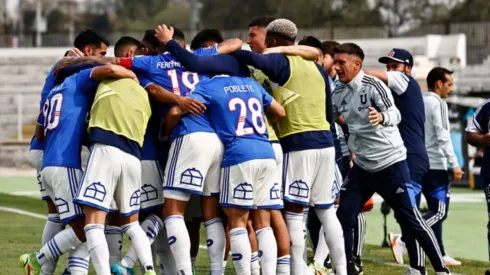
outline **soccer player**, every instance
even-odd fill
[[[108,47],[109,43],[107,39],[92,30],[85,30],[77,35],[74,43],[75,47],[73,50],[67,52],[67,56],[78,55],[83,55],[88,56],[105,54],[105,49]],[[42,163],[44,148],[44,126],[41,118],[41,124],[36,125],[35,136],[32,138],[30,148],[30,158],[36,169],[39,186],[42,194],[44,188],[40,180],[40,172],[42,167]],[[48,210],[48,219],[45,225],[42,236],[42,243],[43,245],[58,233],[63,230],[64,227],[59,218],[56,207],[49,197],[45,196],[41,198],[47,202]],[[48,94],[55,85],[56,76],[53,72],[54,66],[53,66],[46,78],[41,94],[40,107],[40,117],[42,114],[42,108]],[[46,274],[50,274],[54,272],[56,267],[56,262],[44,264],[42,268]]]
[[[98,274],[110,274],[108,245],[105,238],[104,229],[106,215],[113,199],[121,216],[122,230],[130,239],[146,275],[155,274],[149,241],[138,220],[138,213],[140,208],[141,186],[141,152],[147,125],[151,112],[147,92],[135,81],[123,79],[106,81],[100,84],[90,113],[90,119],[88,128],[91,151],[81,187],[75,202],[83,206],[85,217],[85,231],[91,259]]]
[[[271,226],[274,232],[278,246],[277,265],[277,273],[280,275],[289,274],[290,270],[290,240],[285,221],[280,210],[271,210]],[[260,53],[266,50],[267,46],[265,42],[267,27],[268,24],[277,18],[265,16],[266,17],[259,17],[252,20],[249,25],[249,31],[247,41],[253,52]],[[276,182],[281,186],[281,197],[283,193],[282,187],[283,167],[283,153],[282,148],[276,133],[270,122],[270,119],[266,119],[267,126],[269,137],[273,147],[276,159]],[[258,81],[265,88],[267,92],[272,93],[271,88],[274,84],[260,70],[254,69],[252,74],[254,79]],[[254,246],[257,247],[257,244],[252,244],[252,250],[254,254]],[[252,263],[252,267],[254,267],[255,263]]]
[[[228,223],[230,227],[231,245],[235,267],[237,274],[251,274],[250,264],[251,254],[246,228],[250,208],[256,206],[259,219],[254,219],[254,226],[260,220],[265,226],[256,226],[260,238],[260,229],[271,229],[267,226],[270,222],[270,213],[264,210],[275,205],[269,204],[280,200],[279,189],[275,188],[274,177],[275,167],[274,152],[266,136],[267,131],[263,115],[262,105],[278,116],[284,116],[284,109],[255,82],[249,78],[222,76],[216,76],[210,80],[207,80],[198,85],[189,96],[201,100],[208,106],[208,113],[218,134],[225,145],[225,149],[222,166],[220,203],[228,217]],[[260,243],[266,247],[263,242],[267,242],[269,250],[261,249],[265,254],[273,248],[277,250],[275,240],[272,234],[272,238],[264,239]],[[271,267],[263,265],[263,274],[276,274],[276,260]],[[275,192],[275,200],[269,197],[271,192]]]
[[[83,229],[82,209],[73,203],[79,188],[79,182],[82,176],[81,165],[81,151],[87,125],[86,117],[95,95],[95,89],[100,81],[109,78],[116,78],[135,77],[133,73],[119,66],[106,65],[91,69],[85,69],[67,78],[63,82],[52,89],[46,98],[41,118],[44,124],[45,133],[45,153],[43,159],[43,166],[40,177],[43,187],[43,196],[48,197],[56,203],[56,208],[61,221],[65,224],[70,224],[70,228],[61,231],[50,240],[35,254],[26,254],[21,256],[21,263],[27,275],[31,272],[38,274],[42,266],[53,261],[66,252],[71,251],[68,260],[71,274],[88,274],[88,253],[86,244],[81,244],[86,241]]]
[[[401,120],[400,112],[393,103],[393,96],[387,86],[379,79],[366,75],[362,70],[362,63],[365,55],[360,47],[352,43],[345,43],[335,48],[335,64],[341,85],[336,88],[333,95],[334,112],[336,116],[341,115],[348,126],[350,135],[349,147],[355,155],[354,166],[350,171],[341,189],[340,202],[337,215],[343,227],[346,253],[350,273],[358,274],[357,268],[352,260],[352,230],[356,222],[356,218],[365,202],[376,192],[381,195],[395,212],[395,216],[403,231],[414,236],[427,253],[437,274],[450,274],[444,263],[435,237],[431,229],[422,218],[408,189],[406,184],[411,182],[408,166],[406,162],[406,149],[397,126]]]
[[[221,194],[221,205],[226,207],[225,212],[228,217],[228,225],[230,229],[232,254],[242,250],[241,257],[235,255],[233,261],[238,274],[250,274],[250,268],[251,254],[246,229],[248,217],[248,208],[253,207],[254,203],[250,196],[256,192],[252,185],[253,181],[249,184],[239,184],[240,182],[233,183],[236,190],[223,193],[223,186],[229,185],[222,183]],[[280,191],[273,183],[270,187],[265,187],[266,193],[258,192],[263,195],[255,203],[256,209],[251,217],[259,239],[259,243],[264,254],[263,259],[268,259],[267,264],[263,264],[263,273],[268,274],[275,274],[277,259],[277,247],[273,233],[270,227],[270,210],[280,206]],[[201,72],[209,72],[215,74],[226,74],[238,76],[249,76],[250,72],[247,67],[239,64],[233,57],[226,55],[221,55],[197,57],[187,52],[170,39],[172,31],[164,25],[158,27],[160,41],[166,44],[166,48],[182,62],[188,69],[192,67]],[[240,163],[244,161],[248,166],[250,158],[254,156],[255,150],[249,150],[246,154],[241,146],[236,146],[237,154],[234,160],[226,156],[234,150],[225,152],[222,168],[223,167]],[[246,133],[238,132],[234,135],[242,135],[254,137],[254,128],[241,125],[247,120],[244,113],[246,105],[241,110],[240,130],[244,126]],[[257,183],[256,188],[264,188],[261,183],[263,179]],[[243,210],[236,209],[238,203],[242,204]],[[258,109],[260,105],[256,107],[249,104],[249,108]],[[231,149],[226,147],[228,143],[222,139],[225,145],[225,150]],[[260,127],[266,128],[266,124],[259,124]],[[227,202],[232,199],[234,193],[235,201]],[[229,107],[235,110],[239,107]],[[251,140],[245,137],[245,141]],[[245,247],[243,241],[247,241]],[[257,146],[261,147],[260,142]]]
[[[385,83],[391,91],[393,96],[395,105],[400,112],[402,118],[398,126],[399,131],[407,151],[407,156],[406,161],[410,171],[411,182],[407,184],[408,190],[415,200],[417,208],[420,206],[421,193],[423,180],[429,169],[429,160],[425,144],[426,139],[424,135],[424,123],[426,119],[422,94],[419,84],[411,75],[413,64],[413,58],[409,51],[402,49],[394,48],[385,56],[379,58],[379,62],[386,65],[386,71],[378,70],[366,70],[366,74],[376,77]],[[411,262],[410,263],[411,268],[417,269],[423,274],[425,274],[425,264],[420,263],[420,259],[418,255],[420,248],[413,238],[406,241]],[[396,240],[402,236],[390,233],[389,237],[394,257],[398,264],[403,264],[403,254],[399,252],[405,250],[405,246],[400,243],[399,247]]]
[[[446,265],[451,266],[458,266],[462,263],[447,255],[443,245],[442,234],[442,223],[446,219],[449,206],[450,188],[449,176],[447,170],[448,164],[452,169],[454,182],[459,182],[464,174],[458,162],[453,147],[450,136],[450,130],[447,104],[444,100],[452,92],[453,84],[452,72],[444,68],[436,67],[429,72],[427,79],[428,92],[423,92],[426,119],[425,124],[425,142],[429,157],[430,169],[424,179],[422,190],[427,201],[429,211],[423,216],[427,223],[433,229],[438,241]]]
[[[198,32],[191,42],[190,47],[194,54],[201,56],[206,56],[218,54],[223,53],[230,53],[235,51],[241,48],[243,43],[240,39],[235,38],[224,40],[222,33],[216,29],[205,29]]]
[[[466,129],[466,140],[469,144],[479,148],[484,147],[483,160],[481,170],[481,176],[483,177],[485,189],[484,189],[487,205],[487,212],[490,213],[490,175],[488,174],[490,170],[488,157],[490,156],[489,150],[490,146],[490,131],[489,127],[490,123],[490,100],[487,100],[479,106],[473,116],[473,118]],[[487,233],[488,251],[490,257],[490,217],[487,226]],[[490,275],[490,268],[485,273],[485,275]]]
[[[280,121],[277,126],[277,132],[283,150],[285,154],[284,163],[284,176],[285,182],[284,199],[286,203],[286,222],[291,240],[291,270],[293,274],[302,274],[304,266],[303,254],[305,245],[303,229],[303,209],[309,205],[314,206],[317,213],[324,227],[326,240],[332,251],[333,258],[338,274],[346,274],[346,266],[344,248],[338,241],[342,238],[342,232],[333,207],[336,195],[334,189],[335,154],[334,143],[329,121],[333,122],[330,87],[325,73],[322,67],[315,63],[296,56],[287,56],[280,54],[271,54],[263,55],[242,51],[238,51],[233,55],[244,63],[261,70],[268,76],[270,80],[278,84],[278,88],[273,89],[273,96],[280,102],[284,102],[284,90],[294,91],[300,97],[285,106],[287,118]],[[297,34],[297,29],[294,23],[286,19],[276,19],[267,26],[266,44],[268,48],[293,45]]]

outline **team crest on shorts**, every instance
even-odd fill
[[[246,183],[242,183],[235,187],[233,193],[233,198],[239,200],[253,200],[253,187],[251,184],[244,182]]]
[[[87,187],[84,193],[84,197],[90,198],[96,200],[100,202],[103,202],[105,198],[106,194],[106,190],[104,186],[99,182],[94,182]]]
[[[306,182],[305,182],[301,180],[295,180],[289,187],[289,195],[294,196],[301,198],[308,198],[309,196],[309,188]]]

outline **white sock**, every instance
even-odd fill
[[[157,251],[159,259],[160,269],[160,275],[172,275],[177,274],[176,264],[169,246],[168,239],[166,231],[166,228],[163,228],[157,238],[155,242],[157,245]]]
[[[251,257],[251,264],[250,262],[251,268],[251,275],[260,275],[260,268],[258,252],[252,252]]]
[[[49,260],[53,260],[58,258],[65,253],[73,249],[82,243],[80,241],[71,227],[60,232],[45,244],[40,250],[37,254],[38,263],[42,265]]]
[[[232,259],[235,269],[237,275],[251,275],[251,262],[252,254],[249,240],[248,235],[246,228],[234,228],[230,230],[230,249],[232,253]]]
[[[336,211],[333,207],[328,209],[322,209],[316,208],[315,210],[319,219],[322,223],[325,234],[325,239],[328,247],[329,247],[333,265],[335,266],[336,272],[337,275],[347,275],[347,266],[345,252],[345,248],[343,238],[343,233],[342,228],[336,214]]]
[[[277,265],[277,251],[278,253],[277,243],[273,231],[271,227],[267,227],[256,231],[256,234],[259,245],[259,249],[262,253],[261,252],[260,258],[262,270],[262,275],[276,275]]]
[[[110,265],[115,264],[120,262],[121,261],[122,251],[122,231],[120,227],[111,225],[106,225],[105,228],[105,235],[109,250],[110,258]]]
[[[190,239],[185,223],[183,216],[174,215],[166,218],[164,222],[167,230],[168,242],[170,246],[170,249],[174,258],[176,265],[177,272],[182,275],[192,275],[192,265],[191,261],[190,252],[191,246]]]
[[[221,218],[216,218],[208,221],[204,223],[206,230],[206,234],[208,253],[210,264],[211,275],[221,275],[223,267],[222,267],[225,250],[226,241],[226,237],[224,227]]]
[[[163,227],[163,223],[161,219],[157,216],[152,214],[145,219],[141,225],[141,227],[149,240],[150,246],[155,240],[155,239]],[[132,245],[128,250],[121,262],[122,265],[129,268],[133,268],[138,257],[134,246]],[[153,254],[151,254],[152,258],[153,260]],[[143,267],[145,265],[140,265]]]
[[[325,261],[328,256],[329,252],[329,249],[326,242],[325,238],[325,234],[323,229],[323,225],[322,225],[319,232],[319,235],[317,247],[314,256],[314,265],[317,267],[323,267]]]
[[[85,243],[80,244],[77,248],[71,251],[70,252],[68,256],[68,267],[70,271],[71,275],[87,275],[89,270],[89,254],[88,249],[86,241]]]
[[[145,273],[150,270],[154,270],[150,244],[148,238],[139,223],[137,221],[132,223],[126,224],[121,227],[124,233],[131,241],[132,246],[136,252],[137,257],[140,261],[141,264],[144,268]]]
[[[105,237],[104,230],[104,225],[100,224],[87,224],[84,228],[86,236],[87,242],[87,246],[92,264],[97,274],[111,274],[109,260],[110,256],[107,242]]]
[[[277,261],[277,275],[290,275],[290,255],[286,255],[286,256],[279,257]]]
[[[42,244],[43,246],[57,234],[63,230],[64,226],[60,219],[59,214],[55,213],[50,213],[47,220],[43,231],[42,238]],[[56,268],[57,259],[52,259],[54,260],[49,260],[44,263],[41,268],[43,274],[49,275],[54,273]]]
[[[291,241],[291,247],[290,251],[291,261],[291,273],[295,275],[303,275],[303,265],[304,261],[303,256],[305,244],[303,229],[303,213],[299,213],[285,212],[285,219],[288,231]]]

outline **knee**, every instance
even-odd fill
[[[84,218],[79,218],[70,223],[70,226],[74,232],[77,237],[82,243],[86,241],[86,238],[84,229],[85,223],[83,219]]]

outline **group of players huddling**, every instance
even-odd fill
[[[98,275],[132,274],[138,260],[145,275],[155,274],[154,261],[158,253],[161,274],[193,275],[200,226],[193,217],[203,217],[211,275],[223,275],[229,250],[237,274],[303,274],[362,274],[361,252],[365,227],[364,210],[369,210],[375,191],[393,208],[404,237],[391,236],[395,256],[399,262],[403,242],[410,257],[410,267],[405,274],[426,274],[425,252],[437,274],[451,274],[445,265],[449,258],[441,248],[442,223],[448,204],[440,183],[423,192],[427,196],[435,195],[428,214],[422,216],[418,210],[423,181],[429,174],[447,181],[446,156],[459,178],[463,173],[447,149],[438,159],[443,162],[439,172],[431,174],[424,136],[424,99],[417,83],[410,75],[414,60],[408,51],[396,48],[379,62],[387,64],[388,71],[362,71],[364,52],[354,43],[319,42],[315,37],[306,37],[296,45],[297,27],[290,20],[261,17],[251,21],[247,42],[253,51],[243,51],[240,39],[224,40],[218,30],[206,29],[198,33],[187,51],[183,32],[163,25],[145,33],[142,41],[124,36],[114,45],[115,57],[105,57],[109,41],[91,30],[80,33],[74,43],[76,47],[54,66],[48,76],[41,95],[41,111],[31,149],[37,168],[41,193],[48,206],[49,216],[42,237],[42,247],[36,253],[21,255],[20,262],[26,274],[54,274],[58,257],[68,252],[68,261],[64,274],[88,274],[89,259]],[[428,77],[429,88],[445,121],[441,92],[450,93],[451,72],[436,67]],[[314,262],[308,267],[305,261],[307,222],[316,253]],[[121,251],[123,232],[131,241],[131,246],[123,258]],[[82,145],[89,148],[89,158],[84,172],[81,163]],[[445,135],[449,130],[446,122],[438,119],[444,130],[434,130],[433,135]],[[323,267],[328,255],[335,269]]]

